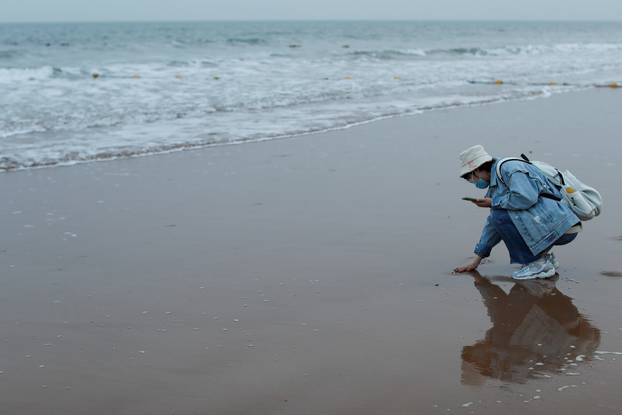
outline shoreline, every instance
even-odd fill
[[[340,126],[306,132],[271,136],[261,138],[219,143],[173,144],[166,146],[171,148],[163,150],[136,150],[136,154],[106,157],[100,157],[94,154],[91,158],[84,160],[75,160],[67,162],[59,162],[25,167],[11,168],[0,168],[0,174],[39,169],[59,167],[70,167],[82,164],[139,158],[143,157],[164,155],[179,152],[201,150],[217,147],[259,143],[277,140],[296,139],[314,135],[334,132],[362,126],[375,122],[397,118],[417,116],[430,112],[473,108],[485,106],[550,98],[557,95],[579,93],[598,88],[618,88],[618,83],[611,82],[617,86],[613,87],[606,85],[573,85],[576,89],[564,91],[551,91],[515,98],[492,98],[486,101],[466,104],[444,105],[432,108],[416,109],[401,113],[381,116]],[[559,85],[566,88],[566,85]]]

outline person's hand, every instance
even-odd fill
[[[471,203],[473,203],[479,207],[485,208],[489,208],[492,206],[492,202],[491,198],[482,198],[480,199],[476,199],[476,200]]]
[[[462,266],[456,267],[453,271],[457,273],[462,273],[475,271],[480,264],[482,260],[482,258],[478,256],[476,256],[472,261]]]

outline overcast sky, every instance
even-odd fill
[[[328,19],[465,19],[485,20],[492,19],[515,20],[622,20],[622,0],[409,0],[0,0],[0,22],[72,21],[165,20],[205,20]]]

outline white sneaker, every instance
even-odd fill
[[[549,255],[545,255],[537,260],[529,264],[525,265],[519,270],[512,273],[512,278],[518,280],[527,280],[541,278],[548,278],[554,276],[556,272],[555,267],[551,261]]]

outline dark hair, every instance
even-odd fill
[[[490,173],[492,169],[493,164],[496,162],[496,158],[486,162],[481,165],[475,169],[473,171],[478,170],[482,170],[486,171]],[[472,171],[471,171],[461,176],[463,179],[468,180],[470,175],[471,175]]]
[[[489,172],[491,172],[492,166],[495,163],[496,159],[491,159],[493,160],[488,161],[481,165],[478,169],[483,170]]]

